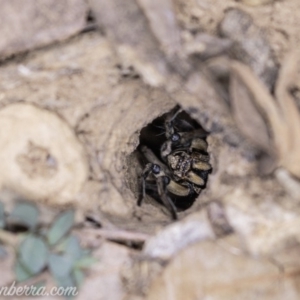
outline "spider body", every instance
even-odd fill
[[[168,114],[164,122],[165,136],[166,140],[162,144],[158,158],[151,149],[144,145],[140,149],[148,162],[140,178],[140,194],[137,205],[141,205],[146,193],[150,195],[166,206],[172,215],[173,219],[177,219],[177,203],[183,203],[182,207],[189,207],[193,201],[200,193],[205,186],[211,169],[209,162],[209,155],[207,152],[207,143],[205,140],[207,133],[202,129],[195,129],[187,122],[182,126],[178,125],[176,118],[181,111],[179,109],[177,112]]]

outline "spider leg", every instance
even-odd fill
[[[185,185],[180,184],[172,180],[170,180],[169,184],[167,186],[167,190],[173,194],[177,196],[184,197],[189,195],[190,193],[190,187]]]
[[[170,181],[169,177],[165,176],[158,176],[157,179],[158,192],[160,196],[163,203],[170,212],[172,216],[172,217],[175,221],[177,218],[177,211],[175,206],[173,202],[170,198],[167,193],[167,185],[168,185]]]
[[[163,203],[170,212],[171,212],[172,218],[176,220],[177,218],[176,208],[174,204],[167,194],[167,186],[170,182],[171,181],[169,177],[165,175],[164,174],[158,165],[152,163],[148,163],[145,168],[143,172],[141,177],[139,197],[137,202],[138,206],[140,206],[145,196],[146,182],[147,177],[152,173],[156,178],[158,193]]]
[[[167,166],[162,163],[150,149],[146,146],[142,146],[141,149],[141,151],[145,157],[148,161],[154,164],[156,164],[160,166],[164,172],[168,174],[168,170]]]
[[[147,178],[150,174],[152,170],[152,163],[148,163],[143,171],[143,172],[140,177],[139,187],[140,187],[138,199],[137,204],[139,206],[141,206],[142,202],[145,197],[146,181]]]
[[[166,166],[161,162],[149,148],[145,146],[141,146],[141,150],[145,157],[149,162],[146,166],[141,175],[139,181],[139,194],[137,204],[139,206],[141,205],[146,193],[146,183],[147,177],[151,174],[153,174],[156,178],[163,175],[168,174],[168,170]]]
[[[204,152],[207,152],[208,145],[207,143],[204,139],[197,137],[192,140],[190,148]]]
[[[208,162],[200,160],[193,160],[192,167],[194,169],[200,171],[206,171],[211,170],[211,166]]]
[[[166,137],[169,138],[170,138],[173,133],[174,135],[175,130],[174,129],[173,122],[177,116],[178,114],[182,112],[182,109],[178,109],[174,114],[173,112],[168,114],[165,120],[164,126],[165,126],[166,133]]]
[[[201,151],[207,151],[208,144],[207,143],[203,138],[205,138],[208,134],[207,132],[202,129],[196,129],[196,130],[189,132],[181,132],[179,133],[180,137],[180,146],[185,146],[190,148],[191,149],[195,149]]]
[[[168,140],[164,142],[161,147],[160,151],[162,159],[166,162],[166,158],[172,151],[172,141],[170,140]]]
[[[192,171],[190,171],[187,175],[187,180],[196,185],[200,186],[200,187],[205,185],[205,182],[199,175]]]
[[[200,153],[196,153],[196,155],[193,159],[192,166],[193,172],[199,179],[199,177],[203,180],[205,184],[203,185],[205,187],[208,176],[209,172],[210,174],[212,170],[212,168],[209,162],[209,155],[207,154]]]

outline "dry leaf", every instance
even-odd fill
[[[295,75],[297,64],[296,62],[299,61],[299,57],[294,53],[288,56],[281,69],[276,90],[276,94],[277,102],[272,96],[267,89],[252,72],[250,68],[238,62],[232,62],[232,70],[235,75],[238,76],[243,83],[248,89],[252,96],[256,106],[258,106],[265,116],[271,127],[273,137],[273,141],[275,145],[278,159],[278,165],[283,167],[290,171],[294,175],[300,178],[300,138],[300,114],[293,98],[289,93],[292,84],[291,82]]]
[[[236,123],[238,127],[243,133],[246,136],[252,140],[254,144],[255,144],[264,150],[270,152],[272,149],[268,132],[268,127],[265,121],[259,112],[248,90],[240,79],[233,73],[230,79],[230,89],[232,110]]]

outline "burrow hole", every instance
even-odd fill
[[[172,122],[174,127],[175,132],[177,132],[191,135],[195,133],[195,138],[197,138],[197,134],[201,133],[199,136],[207,143],[205,135],[207,136],[208,134],[197,121],[190,117],[188,113],[183,110],[177,105],[175,108],[159,117],[155,119],[141,130],[139,144],[137,148],[132,154],[128,162],[131,166],[128,176],[132,178],[135,176],[136,180],[130,180],[129,186],[137,198],[138,198],[141,192],[140,186],[141,184],[140,177],[147,164],[152,162],[143,154],[142,147],[145,146],[151,150],[160,163],[168,168],[169,172],[168,176],[177,183],[186,186],[192,184],[184,179],[180,179],[174,174],[174,170],[168,164],[168,160],[162,157],[161,151],[162,147],[168,139],[166,133],[165,122],[168,117],[176,114],[176,112],[180,110]],[[205,178],[205,185],[201,187],[201,191],[198,193],[192,192],[187,196],[179,196],[167,191],[167,193],[176,207],[178,213],[191,207],[202,191],[205,187],[211,171],[206,172],[206,175],[202,172],[198,170],[193,170],[198,175]],[[163,206],[163,204],[157,188],[157,182],[154,177],[155,176],[150,175],[147,180],[146,191],[146,196],[141,205],[145,202],[160,206]],[[209,155],[205,150],[205,153],[199,150],[190,150],[188,143],[182,144],[178,143],[172,151],[172,155],[177,150],[187,153],[186,156],[193,156],[195,151],[200,153],[200,155]],[[179,163],[179,166],[183,168],[188,167]]]

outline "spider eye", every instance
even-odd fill
[[[175,133],[171,135],[171,140],[172,142],[176,142],[180,140],[180,135],[177,133]]]
[[[159,165],[155,164],[153,164],[152,169],[153,174],[157,175],[158,174],[159,174],[161,169]]]

